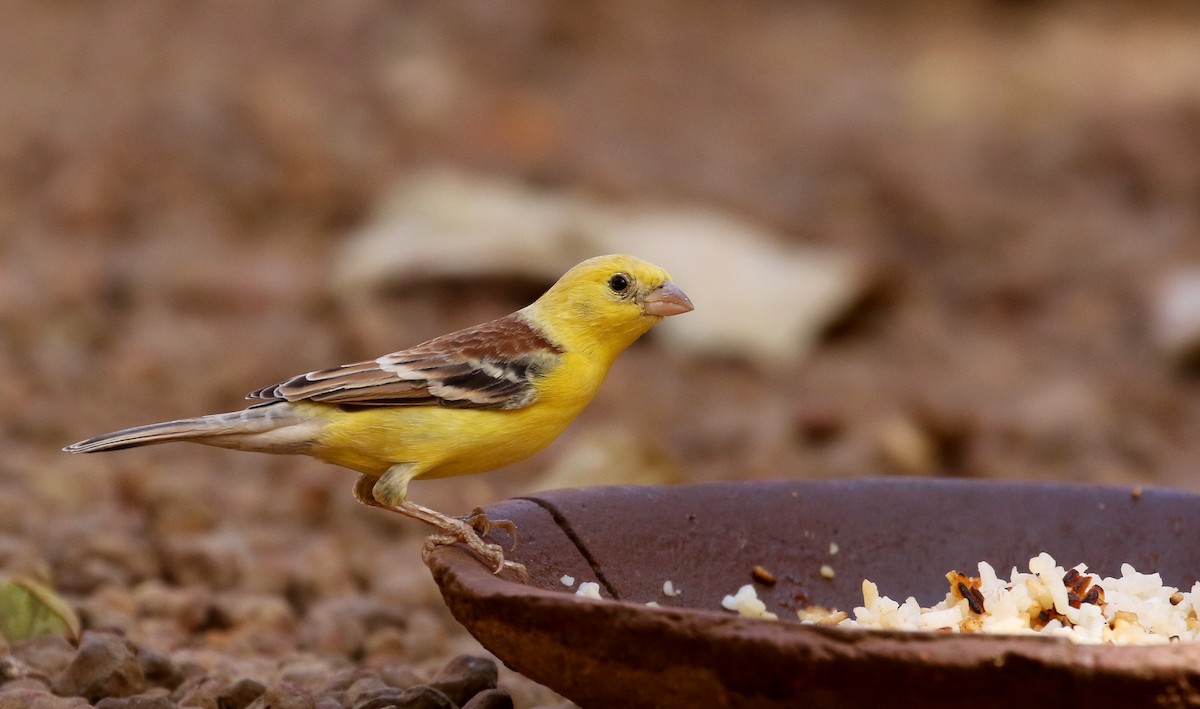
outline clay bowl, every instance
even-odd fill
[[[1187,591],[1200,577],[1200,496],[1170,490],[946,480],[881,479],[847,481],[793,481],[563,490],[500,503],[486,510],[491,517],[512,519],[520,528],[520,544],[509,557],[528,566],[530,585],[495,575],[458,547],[442,547],[431,558],[432,571],[453,614],[481,643],[512,668],[586,707],[1013,707],[1030,701],[1067,706],[1190,706],[1200,704],[1200,642],[1144,647],[1077,645],[1063,639],[852,630],[738,617],[720,608],[721,599],[751,581],[751,567],[761,565],[778,577],[775,586],[756,583],[759,597],[784,620],[805,603],[849,609],[861,604],[861,580],[870,577],[884,594],[901,599],[911,594],[927,606],[946,595],[945,573],[953,568],[974,575],[978,561],[987,560],[1004,576],[1044,550],[1065,567],[1084,561],[1095,574],[1118,575],[1123,561]],[[603,601],[578,597],[559,580],[564,575],[600,584]],[[662,594],[666,579],[682,592],[674,598]],[[833,567],[835,578],[821,577],[823,563]],[[496,531],[491,539],[508,546],[508,536]]]

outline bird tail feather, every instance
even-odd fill
[[[298,452],[293,449],[308,440],[306,431],[295,430],[293,435],[287,435],[287,431],[302,422],[286,406],[266,405],[228,413],[216,414],[133,427],[101,435],[66,446],[63,450],[70,453],[86,453],[119,450],[172,441],[185,441],[230,448],[268,452]]]

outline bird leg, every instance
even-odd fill
[[[497,544],[484,542],[473,523],[439,513],[433,510],[408,501],[403,501],[390,509],[423,521],[438,528],[442,533],[433,535],[427,538],[423,548],[422,559],[428,566],[430,553],[439,546],[461,543],[467,546],[471,551],[494,567],[494,573],[498,575],[506,568],[513,570],[523,582],[528,582],[528,573],[522,564],[506,560],[501,547]]]
[[[354,485],[353,494],[357,501],[365,505],[375,507],[384,507],[374,496],[373,488],[378,479],[367,475],[361,475]]]
[[[483,541],[482,537],[493,527],[504,529],[516,540],[516,526],[509,520],[489,520],[479,507],[465,520],[448,516],[405,499],[408,479],[402,476],[407,471],[407,466],[395,466],[378,479],[363,475],[356,484],[354,489],[355,497],[362,503],[387,509],[424,522],[438,529],[440,533],[429,536],[426,540],[422,552],[422,560],[428,565],[430,552],[439,546],[461,543],[494,568],[497,575],[510,568],[523,582],[528,582],[528,574],[523,564],[506,560],[501,546]],[[401,473],[393,476],[393,472]]]

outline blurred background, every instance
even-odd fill
[[[503,2],[236,2],[207,2],[4,2],[0,12],[0,571],[47,579],[81,609],[87,627],[120,629],[137,642],[208,670],[304,651],[336,665],[408,663],[418,674],[474,647],[442,609],[415,550],[424,529],[352,501],[353,474],[309,460],[175,446],[68,458],[60,446],[114,428],[242,407],[244,393],[303,371],[378,355],[521,307],[581,258],[621,249],[666,267],[696,303],[696,312],[665,322],[618,361],[595,403],[553,446],[527,462],[487,476],[414,484],[411,498],[453,514],[537,488],[584,484],[907,475],[1200,487],[1200,222],[1200,8],[1193,3],[1043,2]],[[553,695],[507,676],[519,706],[553,705]]]

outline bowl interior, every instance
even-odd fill
[[[810,603],[849,609],[861,603],[861,581],[867,577],[879,584],[881,592],[901,598],[913,595],[924,605],[939,601],[947,591],[946,573],[954,569],[974,576],[979,561],[987,561],[1005,577],[1014,565],[1025,570],[1030,558],[1045,550],[1066,568],[1083,561],[1094,574],[1117,575],[1125,562],[1144,572],[1159,572],[1168,584],[1190,589],[1200,574],[1200,544],[1195,543],[1200,512],[1194,495],[1162,490],[1039,484],[1014,484],[937,480],[886,479],[838,482],[780,482],[659,487],[619,487],[558,491],[527,499],[549,514],[571,542],[560,565],[554,556],[538,557],[540,587],[565,591],[554,571],[576,569],[580,557],[600,583],[604,595],[621,600],[719,611],[722,597],[751,582],[770,609],[783,613]],[[774,586],[754,580],[752,567],[761,566],[776,578]],[[662,593],[668,579],[680,594],[672,597]],[[516,548],[513,559],[531,550],[524,543]]]
[[[893,478],[846,481],[790,481],[562,490],[505,502],[488,509],[489,516],[516,521],[522,540],[509,557],[529,567],[530,585],[494,576],[458,548],[435,553],[432,568],[453,613],[490,649],[511,666],[584,703],[622,701],[628,705],[675,706],[716,697],[729,705],[781,706],[833,696],[846,705],[886,700],[892,706],[936,706],[954,699],[956,686],[979,707],[978,686],[994,685],[984,705],[1000,706],[1028,689],[1018,684],[1055,677],[1077,699],[1091,689],[1098,700],[1111,699],[1115,690],[1104,683],[1140,678],[1138,702],[1187,675],[1196,687],[1197,650],[1094,647],[1038,639],[851,631],[741,618],[721,609],[721,598],[750,583],[770,610],[787,620],[801,607],[819,605],[850,611],[862,602],[862,579],[876,581],[882,594],[931,605],[946,595],[948,570],[976,575],[979,561],[988,561],[1003,578],[1044,550],[1066,568],[1082,562],[1094,573],[1117,576],[1125,562],[1145,573],[1158,572],[1167,584],[1188,590],[1200,577],[1200,496],[1164,489]],[[873,694],[851,678],[864,668],[890,678],[890,688]],[[918,687],[933,667],[944,690],[934,704]],[[572,594],[581,581],[596,581],[606,602],[588,601]],[[775,583],[754,579],[755,565],[769,571]],[[916,692],[912,703],[900,700],[906,687]],[[1177,666],[1182,655],[1191,656],[1192,668]],[[678,683],[667,679],[674,668],[682,671]],[[500,532],[493,540],[507,547],[510,541]],[[678,595],[663,593],[668,579]],[[1017,667],[1032,676],[1010,676]]]

